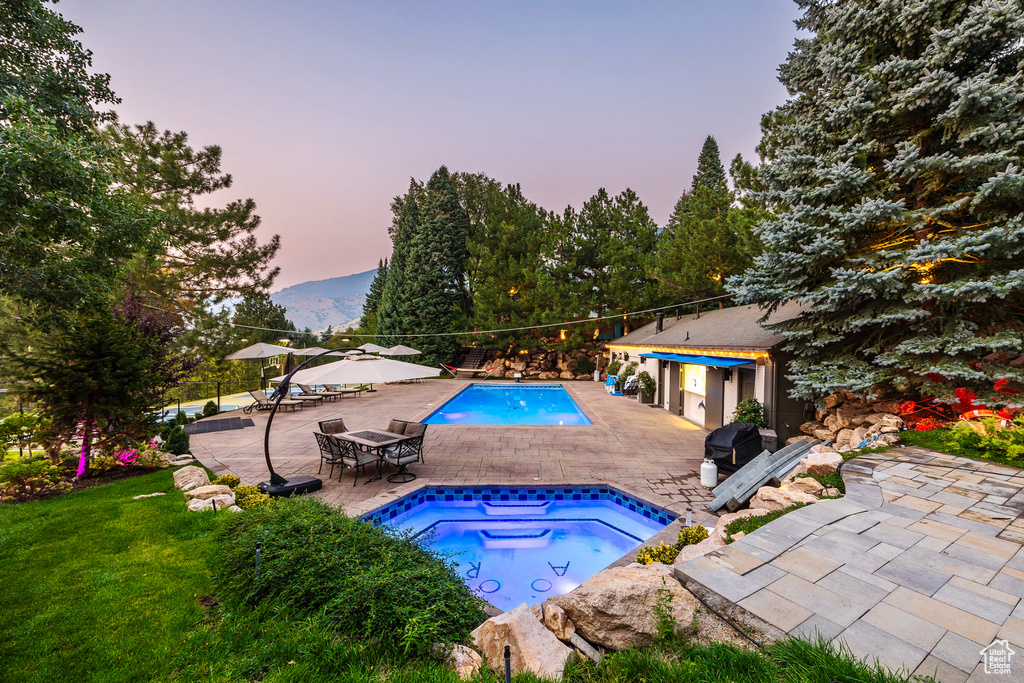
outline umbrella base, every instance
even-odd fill
[[[261,482],[258,486],[259,489],[272,497],[284,497],[294,495],[301,495],[322,489],[322,480],[311,476],[297,476],[286,480],[284,484],[273,484],[270,482]]]

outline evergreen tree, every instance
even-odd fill
[[[779,305],[794,300],[810,306],[799,318],[774,328],[786,334],[798,359],[789,367],[799,396],[818,397],[839,387],[863,394],[880,383],[952,400],[959,387],[975,392],[980,402],[1003,403],[1007,396],[996,389],[1020,387],[1024,371],[1000,363],[1001,352],[1020,350],[1024,336],[1024,173],[1024,13],[1019,2],[932,0],[913,3],[897,2],[801,0],[804,15],[797,25],[812,35],[798,41],[779,75],[792,97],[767,118],[761,200],[782,210],[757,228],[766,248],[752,269],[730,283],[740,301]]]
[[[718,296],[724,293],[724,281],[728,276],[739,273],[750,264],[758,246],[751,229],[756,218],[761,216],[733,206],[734,194],[729,190],[715,137],[707,136],[698,160],[698,167],[690,189],[684,192],[677,202],[659,242],[654,272],[664,296],[675,301],[694,300]]]
[[[378,320],[376,334],[379,343],[386,346],[407,342],[403,338],[390,336],[404,334],[412,332],[409,290],[409,265],[411,261],[410,253],[413,246],[419,239],[420,226],[419,209],[411,194],[393,204],[393,208],[398,210],[392,234],[393,249],[377,311]]]
[[[362,315],[360,321],[360,328],[371,334],[375,334],[377,328],[378,310],[387,276],[388,268],[388,259],[381,259],[364,301]]]

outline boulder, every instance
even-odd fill
[[[556,379],[559,377],[559,373],[552,371],[548,372],[542,372],[539,374],[539,378],[545,380]]]
[[[220,495],[204,499],[197,498],[188,501],[188,511],[197,511],[212,510],[216,504],[216,510],[223,510],[228,509],[235,505],[235,498],[232,493],[227,495]]]
[[[834,452],[822,452],[818,453],[810,453],[802,458],[800,462],[803,466],[806,473],[815,476],[824,476],[835,472],[843,461],[842,456]]]
[[[224,495],[233,495],[230,487],[223,485],[206,485],[183,492],[186,500],[201,499],[208,499]]]
[[[812,437],[816,430],[824,428],[824,425],[818,422],[810,421],[801,424],[799,428],[802,433]]]
[[[556,605],[562,609],[574,625],[577,633],[589,642],[618,651],[649,644],[657,632],[656,607],[664,600],[662,591],[668,590],[672,596],[671,604],[676,625],[684,629],[692,622],[697,600],[674,578],[672,567],[657,563],[646,565],[634,564],[624,567],[613,567],[599,572],[568,594],[550,597],[544,604],[545,613],[550,605]]]
[[[839,392],[825,397],[825,404],[827,408],[834,408],[842,404],[846,400],[846,396],[845,392]]]
[[[772,511],[780,510],[796,503],[813,503],[818,501],[815,496],[795,490],[777,488],[766,486],[760,488],[750,502],[750,508]]]
[[[840,428],[854,428],[867,423],[867,418],[870,413],[870,409],[862,407],[845,407],[845,406],[836,410],[836,416],[840,424]]]
[[[558,605],[547,603],[543,608],[543,620],[544,624],[559,640],[568,642],[572,640],[572,637],[575,632],[575,626],[562,609]]]
[[[824,420],[825,427],[832,432],[837,432],[847,426],[837,415],[829,414]]]
[[[812,454],[823,453],[833,453],[837,452],[831,447],[823,444],[816,444],[809,449],[808,453]]]
[[[827,408],[818,408],[815,412],[815,420],[819,422],[824,422],[827,416],[829,416],[829,412]]]
[[[800,441],[812,440],[814,436],[808,435],[802,435],[798,436],[794,436],[789,438],[785,440],[785,445],[791,445]]]
[[[531,610],[538,620],[542,623],[544,622],[544,617],[542,608],[540,604],[535,604],[531,606]]]
[[[732,535],[732,537],[733,541],[737,541],[743,538],[746,534],[745,532],[740,531]]]
[[[835,437],[835,446],[837,450],[848,446],[853,433],[853,429],[846,428],[837,433]]]
[[[133,497],[135,500],[154,497],[163,496],[166,494],[163,492],[154,492],[154,493],[139,495]]]
[[[481,656],[473,649],[463,645],[450,645],[442,643],[434,643],[431,648],[431,653],[435,658],[444,662],[454,670],[461,680],[467,680],[475,677],[483,663]]]
[[[559,377],[562,379],[573,380],[575,376],[573,372],[567,370],[560,373]]]
[[[243,512],[243,509],[237,505],[231,505],[227,510],[234,513],[239,513]]]
[[[588,374],[578,374],[574,377],[576,381],[593,381],[593,376]]]
[[[801,477],[795,479],[790,483],[779,488],[788,491],[797,491],[815,496],[822,496],[825,488],[821,483],[814,479],[809,477]]]
[[[882,427],[894,427],[898,429],[904,428],[905,424],[904,420],[896,415],[885,414],[879,422]]]
[[[514,609],[487,620],[471,633],[474,646],[483,653],[488,665],[498,674],[504,671],[504,646],[510,646],[512,675],[528,671],[541,678],[561,680],[564,666],[572,651],[539,622],[529,607],[524,603]]]
[[[813,437],[821,441],[825,441],[832,440],[836,437],[836,433],[826,428],[816,429],[813,435]]]
[[[175,489],[183,491],[189,491],[198,487],[209,485],[210,481],[207,473],[203,468],[192,466],[187,466],[174,472],[173,477]]]

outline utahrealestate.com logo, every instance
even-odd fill
[[[1011,674],[1011,665],[1010,660],[1016,652],[1011,649],[1007,640],[1002,640],[996,639],[990,645],[980,651],[981,656],[984,664],[984,674],[1007,675]]]

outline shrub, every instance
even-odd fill
[[[759,516],[753,516],[734,520],[725,527],[726,542],[731,543],[733,534],[741,532],[747,534],[782,516],[799,508],[804,507],[805,503],[795,503],[794,505]]]
[[[647,565],[656,562],[668,565],[671,565],[680,552],[680,548],[675,545],[667,545],[661,541],[658,546],[651,546],[642,548],[636,557],[636,562]]]
[[[1024,416],[1018,416],[1009,428],[1004,428],[993,418],[986,417],[974,422],[959,422],[946,432],[946,439],[952,451],[966,455],[974,455],[985,458],[1018,462],[1024,458]]]
[[[462,582],[453,565],[419,546],[414,540],[347,516],[319,499],[306,497],[281,500],[226,519],[218,534],[219,552],[215,557],[219,598],[229,607],[269,603],[299,619],[322,613],[341,633],[390,650],[427,649],[434,642],[464,642],[469,632],[487,618],[479,601]],[[254,553],[257,542],[263,543],[259,578],[255,574]]]
[[[733,415],[733,422],[741,422],[752,423],[759,427],[764,428],[768,426],[767,420],[765,418],[764,407],[760,401],[754,397],[749,396],[740,401]]]
[[[607,367],[607,375],[617,376],[622,366],[622,362],[618,360],[613,360]]]
[[[206,403],[202,411],[202,417],[207,417],[217,415],[220,411],[217,403],[211,400]]]
[[[635,372],[638,364],[635,362],[629,362],[622,371],[618,378],[623,379],[623,380],[633,375]]]
[[[706,527],[702,525],[695,525],[693,526],[685,527],[679,532],[677,545],[680,549],[685,546],[699,543],[709,537],[709,533]]]
[[[240,478],[235,475],[228,473],[219,476],[212,481],[211,480],[211,485],[224,485],[234,489],[240,484]],[[255,488],[254,486],[249,488]]]
[[[71,484],[61,480],[61,470],[45,459],[20,458],[0,467],[0,503],[19,502],[66,492],[71,489]]]
[[[649,396],[653,395],[656,389],[656,384],[652,376],[646,371],[641,371],[638,376],[639,388],[642,393]]]
[[[585,359],[578,361],[576,373],[581,374],[592,375],[597,367],[594,362],[588,359]]]
[[[163,444],[165,451],[175,455],[181,455],[189,452],[190,444],[190,439],[188,435],[181,426],[176,426],[170,430]]]
[[[275,500],[255,486],[235,486],[233,490],[235,497],[236,504],[244,510],[264,506],[270,504]]]

